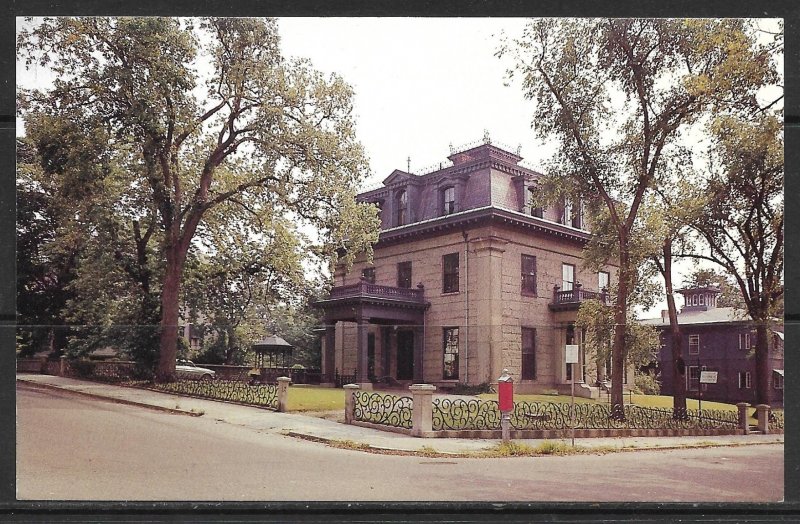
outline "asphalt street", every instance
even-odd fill
[[[603,454],[490,459],[472,458],[433,458],[366,453],[293,438],[268,429],[232,423],[206,415],[193,417],[78,396],[66,391],[17,388],[17,497],[21,500],[242,501],[646,501],[662,502],[753,501],[780,501],[783,497],[783,444],[625,452]]]

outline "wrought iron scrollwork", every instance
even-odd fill
[[[178,380],[174,382],[153,384],[156,390],[182,395],[234,402],[265,407],[273,409],[278,409],[278,389],[277,385],[262,384],[252,385],[237,381],[225,381],[221,380],[205,381]]]
[[[407,396],[400,397],[388,394],[373,393],[366,391],[360,391],[354,394],[354,416],[355,420],[403,428],[412,429],[412,411],[413,401],[411,397]]]
[[[768,417],[769,427],[770,430],[784,430],[784,412],[771,410]]]
[[[458,399],[440,398],[433,401],[433,417],[432,424],[433,430],[492,430],[500,428],[501,415],[497,401],[485,401],[477,399]]]
[[[511,414],[510,425],[516,430],[562,430],[571,428],[573,408],[576,429],[697,429],[736,428],[738,423],[737,412],[717,410],[689,410],[676,417],[671,409],[650,408],[632,405],[617,410],[617,417],[609,404],[577,403],[572,407],[568,403],[517,402]],[[496,401],[449,399],[436,399],[433,404],[433,430],[488,430],[499,429],[501,415]]]

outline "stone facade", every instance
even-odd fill
[[[518,165],[520,157],[488,144],[449,156],[453,165],[423,176],[396,171],[384,181],[385,187],[359,195],[359,200],[376,203],[381,207],[382,231],[371,263],[359,258],[348,272],[342,266],[337,269],[330,298],[319,302],[328,323],[322,374],[356,374],[363,388],[375,381],[423,382],[447,388],[458,383],[478,384],[495,381],[507,367],[516,381],[516,392],[568,391],[570,382],[564,359],[564,347],[580,302],[588,298],[607,299],[601,292],[598,273],[583,266],[582,250],[591,235],[578,214],[579,204],[573,205],[574,215],[564,218],[564,205],[534,213],[531,208],[531,190],[540,174]],[[578,394],[590,395],[589,386],[598,380],[592,362],[582,362],[576,369],[576,383],[587,382],[586,388],[576,387]],[[457,355],[457,373],[445,371],[445,336],[457,330],[457,340],[448,349]],[[523,357],[523,330],[533,330],[534,357]],[[523,257],[535,257],[535,275],[525,276],[527,289],[523,289]],[[445,277],[445,256],[458,259],[458,277]],[[411,263],[411,281],[401,278],[399,264]],[[396,299],[397,291],[408,284],[416,295]],[[564,263],[575,267],[572,281],[565,284]],[[616,266],[604,267],[612,284],[616,278]],[[457,283],[457,290],[445,290],[445,279]],[[411,377],[402,359],[413,358]],[[570,342],[579,343],[580,332]],[[523,378],[523,358],[527,363]]]

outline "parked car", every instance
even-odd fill
[[[216,372],[212,370],[198,366],[189,360],[178,359],[176,363],[176,368],[175,373],[177,378],[181,379],[198,380],[212,380],[216,377]]]

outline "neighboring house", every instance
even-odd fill
[[[539,173],[518,165],[522,157],[486,143],[451,155],[451,165],[421,176],[397,170],[383,181],[384,187],[360,194],[357,200],[376,204],[381,209],[381,230],[371,265],[360,257],[349,272],[338,266],[330,296],[315,304],[323,310],[326,327],[323,348],[322,371],[329,384],[341,373],[367,387],[375,380],[431,383],[440,387],[495,382],[505,367],[511,371],[517,392],[570,391],[571,373],[565,362],[565,344],[579,344],[582,334],[573,326],[580,302],[594,298],[608,302],[607,290],[616,277],[617,267],[609,266],[599,273],[583,268],[582,250],[590,237],[580,200],[545,209],[533,207],[532,202]],[[604,376],[584,354],[575,369],[578,395],[597,395],[596,385]]]
[[[683,295],[685,304],[678,315],[683,343],[682,354],[686,369],[685,378],[688,398],[697,398],[702,392],[702,399],[733,403],[740,402],[756,402],[754,348],[756,339],[754,326],[745,312],[729,307],[717,307],[717,297],[720,291],[717,287],[709,286],[676,290]],[[654,326],[659,330],[661,345],[657,357],[662,394],[673,395],[673,376],[671,350],[671,334],[668,314],[664,311],[659,318],[642,320],[641,323]],[[782,326],[778,324],[773,328],[770,344],[771,393],[773,405],[783,405],[784,351]],[[702,370],[717,371],[717,384],[700,384],[700,374]]]

